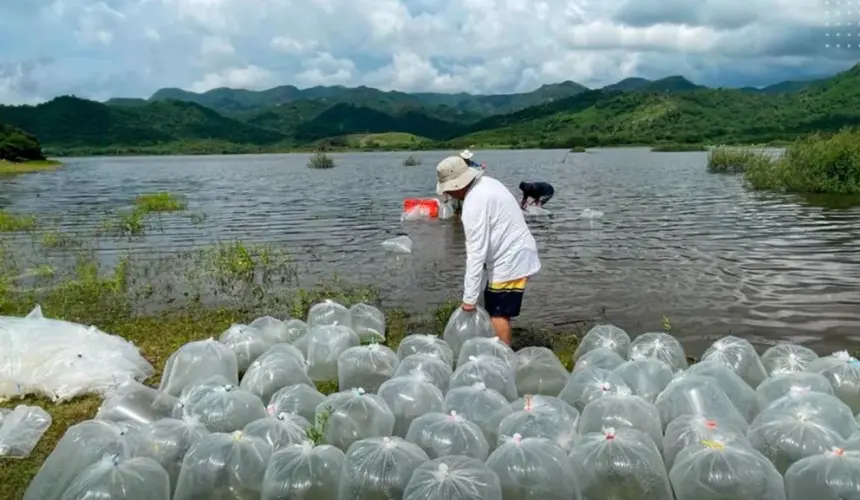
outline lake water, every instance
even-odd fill
[[[825,351],[860,339],[860,208],[834,209],[810,205],[788,196],[752,193],[744,188],[740,177],[708,174],[705,169],[706,153],[652,153],[637,148],[569,154],[565,151],[479,151],[475,159],[488,164],[488,172],[514,191],[521,180],[549,180],[557,190],[548,207],[553,217],[529,222],[539,245],[543,269],[530,285],[519,324],[562,329],[581,321],[604,317],[633,333],[660,330],[664,314],[671,321],[673,332],[695,345],[731,333],[763,344],[790,338]],[[435,195],[435,165],[446,153],[420,152],[421,167],[401,166],[408,153],[333,154],[339,168],[326,171],[306,169],[307,155],[287,155],[68,159],[65,169],[0,180],[0,206],[11,210],[62,217],[64,230],[88,232],[106,211],[125,206],[141,192],[169,191],[186,195],[190,212],[206,214],[205,223],[195,226],[185,217],[165,217],[164,230],[132,243],[120,243],[147,257],[224,240],[273,243],[293,254],[306,277],[327,277],[335,273],[348,280],[380,286],[386,305],[421,311],[460,294],[465,255],[462,228],[456,220],[400,222],[403,198]],[[416,244],[410,256],[386,255],[379,243],[403,231],[410,235]],[[577,217],[586,207],[604,212],[600,220],[584,220]]]

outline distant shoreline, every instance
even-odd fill
[[[57,169],[63,165],[62,161],[47,159],[45,160],[34,160],[22,162],[11,162],[4,160],[0,160],[0,175],[7,174],[32,173],[35,172]]]

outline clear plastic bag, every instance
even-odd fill
[[[593,400],[608,394],[617,394],[621,392],[629,393],[630,389],[619,376],[610,371],[597,368],[585,368],[572,372],[565,386],[558,397],[574,407],[581,412],[587,404]]]
[[[258,330],[270,341],[274,343],[286,343],[292,341],[289,330],[284,322],[279,319],[269,316],[264,316],[254,319],[248,326]]]
[[[352,328],[352,319],[350,310],[344,306],[334,301],[328,299],[316,304],[309,309],[307,317],[307,322],[309,329],[321,326],[342,326]]]
[[[173,417],[177,412],[180,406],[179,401],[176,397],[139,383],[135,381],[129,381],[117,387],[115,391],[109,394],[98,410],[96,418],[115,421],[134,421],[144,425],[163,418]]]
[[[208,430],[195,419],[188,419],[182,420],[170,418],[166,418],[155,421],[144,427],[141,431],[139,440],[133,453],[135,457],[144,457],[154,460],[167,472],[170,478],[170,492],[172,496],[176,487],[183,459],[192,445],[208,434]]]
[[[350,347],[337,357],[337,378],[340,391],[361,387],[367,392],[376,393],[383,383],[393,377],[399,363],[397,355],[388,347],[378,344]]]
[[[604,324],[594,326],[588,331],[585,336],[581,339],[573,356],[574,363],[583,355],[597,348],[606,348],[613,351],[624,359],[628,358],[631,341],[627,333],[623,330],[612,325]]]
[[[314,446],[311,442],[306,441],[300,444],[287,446],[273,453],[265,472],[263,483],[261,500],[337,500],[340,488],[341,476],[345,460],[345,454],[337,448],[329,445]]]
[[[823,454],[809,457],[799,460],[790,467],[785,474],[784,479],[787,500],[835,500],[860,498],[860,458],[852,455],[846,455],[842,449],[837,448]]]
[[[587,404],[581,414],[578,425],[579,434],[600,433],[606,426],[617,429],[624,428],[632,428],[647,434],[654,442],[658,449],[662,446],[663,430],[658,410],[653,404],[638,396],[623,393],[615,395],[608,395],[594,400]]]
[[[747,432],[748,439],[752,447],[769,459],[780,473],[784,473],[790,465],[801,459],[828,451],[835,447],[840,446],[843,438],[823,421],[803,412],[791,413],[770,410],[761,414],[750,426]]]
[[[662,451],[667,468],[671,470],[677,456],[683,449],[692,444],[704,441],[717,441],[723,443],[727,446],[751,446],[744,432],[731,423],[696,415],[682,415],[671,422],[667,427],[662,442]]]
[[[308,439],[307,431],[311,428],[311,423],[303,417],[288,413],[282,413],[269,417],[254,421],[246,425],[242,431],[244,435],[249,436],[257,437],[262,439],[271,446],[274,451],[281,449],[289,445],[300,444]]]
[[[481,461],[465,456],[445,456],[425,463],[416,468],[404,492],[403,500],[499,500],[503,498],[501,487],[498,476]]]
[[[231,349],[236,355],[239,373],[246,372],[250,364],[276,343],[273,340],[265,336],[262,331],[247,325],[235,324],[222,333],[219,341]]]
[[[806,347],[789,343],[782,343],[771,347],[760,357],[767,374],[771,376],[780,374],[801,372],[805,371],[809,364],[819,358],[815,352]]]
[[[317,407],[315,421],[327,422],[323,430],[323,442],[335,446],[346,452],[354,442],[367,438],[389,436],[393,434],[395,417],[383,399],[377,395],[365,393],[363,389],[358,388],[333,394],[329,396]]]
[[[28,456],[41,439],[45,432],[50,426],[52,422],[51,416],[41,408],[37,406],[19,405],[0,421],[0,459],[7,458],[23,458]]]
[[[284,323],[284,327],[287,333],[286,334],[287,338],[286,342],[293,343],[297,343],[298,340],[306,335],[308,330],[308,326],[305,322],[298,319],[290,319]]]
[[[664,390],[673,379],[673,371],[669,365],[659,360],[652,358],[640,358],[626,361],[612,371],[623,380],[633,393],[652,403],[656,400],[657,396]]]
[[[552,215],[550,211],[543,208],[532,205],[528,205],[524,210],[524,215],[531,217],[536,217],[547,216]]]
[[[301,416],[310,422],[314,421],[317,407],[326,397],[314,387],[303,384],[298,384],[285,387],[277,391],[271,398],[267,407],[267,412],[271,415],[276,415],[283,412],[295,414]]]
[[[405,438],[413,419],[430,412],[441,412],[443,407],[444,393],[423,375],[417,374],[393,378],[383,383],[379,388],[378,395],[384,400],[395,417],[394,436]]]
[[[453,411],[478,425],[484,434],[487,442],[492,444],[496,443],[500,423],[504,418],[512,413],[508,400],[497,391],[486,387],[483,383],[478,383],[471,386],[453,388],[445,395],[443,412],[448,413]]]
[[[183,404],[183,415],[196,417],[211,432],[227,433],[239,430],[252,421],[268,416],[262,400],[256,395],[230,384],[226,384],[224,379],[216,376],[208,379],[183,391],[180,400]]]
[[[361,500],[402,499],[406,488],[416,468],[430,459],[417,445],[396,437],[377,437],[357,441],[349,447],[344,464],[339,500]]]
[[[297,359],[296,355],[284,349],[296,349],[291,346],[284,344],[280,344],[273,347],[253,362],[251,364],[241,379],[240,388],[258,396],[264,401],[269,401],[274,393],[284,387],[299,384],[304,384],[310,386],[314,385],[307,373],[307,367],[303,360]]]
[[[493,451],[488,458],[486,464],[499,478],[502,491],[501,500],[537,500],[541,499],[556,500],[581,500],[577,482],[572,473],[573,467],[564,450],[548,439],[535,437],[525,438],[516,433],[512,438]]]
[[[411,254],[413,247],[413,241],[408,235],[401,235],[396,237],[388,239],[382,242],[382,247],[387,251],[400,254]]]
[[[587,352],[578,358],[573,369],[574,371],[586,368],[599,368],[612,371],[626,361],[614,351],[607,348],[600,347]]]
[[[184,458],[175,494],[172,500],[207,500],[252,499],[260,498],[265,471],[272,453],[271,447],[262,439],[245,435],[238,431],[230,434],[214,433],[205,436],[192,445]]]
[[[549,348],[532,346],[523,348],[516,352],[517,362],[516,373],[515,371],[517,391],[520,396],[533,395],[557,396],[565,386],[569,374],[555,354]]]
[[[677,371],[686,369],[688,365],[686,355],[682,346],[678,340],[667,333],[659,332],[641,334],[631,342],[629,352],[629,359],[652,358],[662,361],[671,367],[673,371]]]
[[[761,413],[760,417],[766,413],[781,416],[792,415],[798,418],[806,420],[813,419],[834,430],[844,439],[850,438],[857,430],[857,425],[849,407],[836,397],[822,393],[809,391],[804,388],[797,388],[772,403]]]
[[[108,455],[83,470],[69,486],[62,496],[61,500],[111,499],[136,500],[170,500],[170,481],[167,473],[157,462],[145,457],[133,458],[117,455]]]
[[[696,375],[686,375],[671,382],[655,401],[655,405],[659,412],[664,429],[670,422],[683,415],[693,415],[702,416],[727,422],[745,431],[748,427],[748,423],[719,385],[713,378]]]
[[[481,355],[479,356],[470,356],[469,361],[459,366],[454,372],[450,380],[450,388],[469,386],[481,382],[487,387],[496,390],[510,402],[518,398],[515,380],[515,372],[505,361],[491,356]]]
[[[469,361],[471,357],[486,356],[494,357],[506,363],[512,370],[516,370],[517,366],[517,357],[513,350],[496,336],[490,338],[484,337],[477,337],[466,340],[461,347],[458,359],[457,366],[461,366]]]
[[[450,316],[443,333],[443,339],[451,348],[455,357],[458,357],[462,346],[468,339],[478,337],[491,338],[495,336],[495,332],[490,320],[489,314],[482,307],[478,306],[475,311],[465,311],[461,308],[457,308]]]
[[[219,342],[210,339],[208,340],[191,342],[182,346],[168,358],[163,373],[159,390],[174,396],[179,396],[185,388],[211,376],[219,375],[225,378],[231,383],[238,385],[238,362],[235,354],[232,349]]]
[[[454,455],[461,455],[484,461],[489,455],[490,446],[483,432],[479,426],[460,415],[454,410],[449,413],[433,412],[422,415],[413,420],[406,435],[406,440],[415,444],[422,448],[431,459]]]
[[[714,500],[737,499],[775,500],[786,500],[783,478],[766,457],[748,446],[731,446],[721,441],[707,441],[691,444],[679,453],[669,474],[676,500]]]
[[[139,430],[132,424],[118,423],[101,420],[88,420],[69,427],[30,483],[24,495],[23,500],[59,500],[77,476],[88,467],[98,462],[103,456],[117,454],[122,457],[129,457],[136,446],[139,438]]]
[[[584,434],[574,443],[570,457],[574,475],[581,491],[583,500],[613,500],[617,499],[644,500],[671,500],[673,496],[666,469],[656,445],[647,434],[632,428],[622,428],[616,429],[608,427],[601,432]]]
[[[806,371],[823,375],[830,381],[836,396],[850,407],[853,413],[860,413],[860,362],[845,351],[841,351],[814,361],[809,364]]]
[[[829,381],[824,376],[817,373],[803,372],[784,372],[766,379],[756,390],[757,396],[760,409],[764,410],[773,402],[792,392],[798,392],[807,391],[818,392],[835,396],[833,389]]]
[[[374,342],[380,343],[385,340],[386,327],[384,314],[378,308],[362,303],[354,304],[350,309],[350,313],[352,318],[352,327],[362,343]]]
[[[747,422],[751,422],[759,412],[758,399],[755,391],[745,381],[726,365],[712,359],[694,364],[683,375],[697,375],[710,377],[716,381]]]
[[[452,349],[444,340],[435,335],[414,334],[406,337],[401,341],[398,347],[397,352],[398,357],[402,360],[409,356],[419,354],[432,356],[443,360],[449,367],[453,366],[454,356]]]
[[[344,326],[316,326],[310,328],[307,337],[307,354],[308,374],[313,382],[323,382],[337,380],[338,376],[338,357],[352,347],[360,346],[359,338],[351,328]]]
[[[415,354],[402,358],[395,373],[395,377],[420,374],[427,378],[430,382],[437,386],[443,393],[447,392],[453,371],[450,365],[438,357],[426,354]]]
[[[570,449],[578,435],[577,428],[580,415],[574,408],[560,400],[556,400],[561,404],[545,404],[532,405],[533,398],[527,396],[524,400],[523,408],[515,411],[503,419],[499,426],[497,446],[501,446],[515,435],[519,435],[524,438],[536,437],[548,439],[560,447],[567,453]]]
[[[716,341],[705,351],[700,361],[715,361],[726,366],[739,376],[754,390],[766,378],[767,374],[759,356],[752,344],[747,340],[732,336],[726,336]]]

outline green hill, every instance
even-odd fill
[[[39,161],[45,159],[38,139],[32,135],[17,128],[1,123],[0,124],[0,164],[4,161],[13,162]]]

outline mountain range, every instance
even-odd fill
[[[860,65],[829,78],[805,82],[782,82],[762,88],[716,89],[698,85],[679,75],[656,80],[629,78],[596,90],[570,81],[547,85],[526,93],[492,95],[416,93],[336,86],[301,89],[289,85],[261,91],[222,88],[200,93],[171,88],[158,90],[148,99],[116,98],[102,103],[66,95],[35,106],[0,106],[0,121],[35,135],[51,154],[118,154],[225,153],[280,151],[304,147],[359,147],[382,149],[477,146],[518,147],[562,147],[625,144],[728,142],[763,142],[790,139],[809,132],[860,124]],[[353,137],[384,134],[377,139],[354,142]]]

